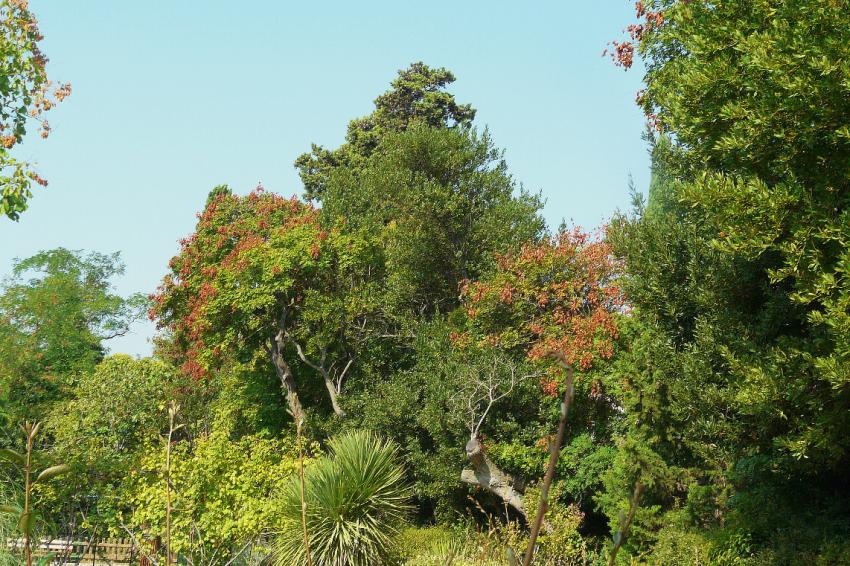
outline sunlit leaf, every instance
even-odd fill
[[[60,464],[51,467],[44,470],[40,473],[35,481],[37,482],[46,481],[54,477],[67,472],[71,469],[67,464]]]

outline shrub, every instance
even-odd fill
[[[537,540],[537,546],[534,556],[534,564],[554,564],[560,565],[587,564],[587,549],[579,530],[584,519],[584,515],[576,504],[565,505],[561,499],[566,486],[561,482],[555,482],[552,487],[550,493],[550,503],[545,518],[546,526]],[[540,490],[538,486],[528,488],[526,492],[527,512],[529,517],[535,517],[540,499]],[[523,539],[515,548],[518,554],[524,553],[527,545],[527,540]]]
[[[403,482],[404,470],[397,462],[397,451],[395,445],[368,432],[354,431],[337,436],[329,442],[330,453],[305,470],[306,529],[313,565],[318,566],[369,566],[386,563],[399,527],[404,524],[409,508],[410,488]],[[301,485],[297,477],[293,477],[283,489],[281,510],[283,523],[275,551],[275,563],[283,566],[306,563],[301,504]]]
[[[520,526],[515,522],[500,524],[491,520],[488,528],[483,531],[475,531],[471,525],[450,527],[442,526],[414,527],[403,530],[396,539],[396,549],[391,563],[407,566],[444,566],[448,564],[452,566],[501,566],[505,563],[507,549],[517,545],[516,541],[520,539]]]
[[[269,525],[279,522],[279,511],[273,496],[297,470],[298,463],[293,439],[272,439],[249,435],[235,441],[219,431],[191,442],[182,441],[175,444],[172,454],[173,511],[172,516],[172,548],[178,554],[195,559],[214,556],[223,561],[233,557],[246,544],[261,537]],[[159,536],[165,533],[165,487],[163,449],[155,444],[142,458],[141,465],[130,473],[124,486],[121,504],[134,510],[124,520],[141,540],[143,533]]]

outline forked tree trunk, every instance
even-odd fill
[[[323,348],[318,363],[310,360],[305,353],[297,341],[290,339],[295,348],[300,360],[321,374],[325,383],[335,415],[340,418],[344,418],[346,414],[339,404],[339,396],[340,390],[337,384],[334,380],[333,363],[330,368],[326,365],[327,353],[327,347]],[[339,377],[339,382],[340,386],[345,375],[353,360],[349,359],[349,363],[345,367]]]
[[[522,494],[516,487],[517,481],[511,475],[500,470],[485,454],[479,440],[473,435],[466,446],[466,451],[471,467],[463,470],[461,474],[461,481],[465,483],[478,486],[494,494],[526,518],[526,512]]]

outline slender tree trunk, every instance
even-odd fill
[[[472,468],[463,469],[460,480],[465,483],[478,486],[494,494],[525,517],[526,513],[522,493],[515,488],[516,481],[512,476],[500,470],[485,454],[479,440],[474,435],[466,445],[466,453]]]
[[[169,410],[169,429],[166,446],[166,566],[172,564],[171,541],[171,511],[172,507],[171,486],[171,446],[174,429],[174,424],[176,412],[176,404],[172,400]]]
[[[634,519],[643,489],[643,483],[638,481],[635,486],[633,495],[630,501],[630,508],[627,516],[620,526],[614,537],[614,544],[608,562],[609,566],[614,566],[617,555],[628,533],[628,531]]]
[[[270,340],[269,354],[282,386],[286,393],[286,397],[290,412],[295,422],[302,422],[304,418],[304,412],[300,401],[298,395],[293,373],[290,366],[285,360],[282,353],[285,338],[282,330],[279,330]]]
[[[303,438],[301,432],[301,421],[296,422],[297,439],[299,454],[299,476],[300,490],[301,512],[303,538],[308,566],[313,566],[309,541],[307,522],[307,508],[305,496],[304,456],[303,443]]]
[[[346,414],[339,404],[338,399],[338,392],[332,379],[327,374],[327,372],[323,372],[324,381],[329,394],[333,409],[337,417],[344,418]]]
[[[522,566],[530,566],[534,552],[537,538],[545,520],[545,515],[548,509],[548,499],[549,491],[554,475],[561,447],[565,433],[567,418],[573,395],[573,367],[567,363],[565,358],[560,357],[561,362],[565,367],[567,371],[566,388],[560,409],[561,414],[557,436],[550,450],[550,457],[541,491],[541,497],[534,523],[532,525],[528,545]]]
[[[30,490],[31,458],[34,434],[31,425],[27,422],[27,442],[26,451],[25,474],[25,491],[24,516],[27,516],[28,525],[31,525],[31,519],[29,518],[30,508]],[[30,528],[27,528],[24,534],[25,554],[26,566],[31,566],[31,551]]]

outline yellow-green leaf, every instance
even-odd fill
[[[55,466],[50,467],[42,471],[37,477],[36,482],[45,481],[50,479],[58,475],[68,472],[71,468],[65,464],[60,464]]]

